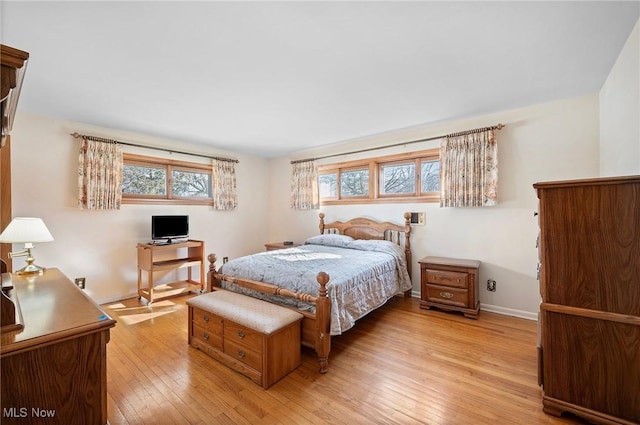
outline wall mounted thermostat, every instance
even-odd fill
[[[424,225],[425,223],[425,213],[423,212],[411,212],[411,224],[416,225]]]

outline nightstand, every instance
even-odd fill
[[[480,306],[478,297],[479,287],[479,269],[481,261],[439,257],[425,257],[419,261],[421,272],[421,296],[420,307],[424,309],[435,307],[445,310],[460,311],[466,317],[476,319],[479,312]]]
[[[269,243],[265,244],[266,251],[270,251],[296,247],[301,245],[296,243],[293,244],[285,245],[284,242],[277,242],[273,243]]]

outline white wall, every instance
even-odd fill
[[[413,256],[412,275],[414,296],[419,296],[419,259],[428,255],[475,259],[482,261],[480,273],[480,299],[483,309],[530,318],[536,318],[540,300],[536,270],[538,260],[535,243],[538,231],[537,220],[533,215],[537,208],[537,198],[531,184],[541,181],[597,177],[599,168],[599,109],[597,94],[472,118],[363,139],[321,150],[301,152],[290,158],[271,159],[269,241],[295,240],[300,241],[318,232],[318,211],[294,211],[289,207],[290,160],[356,150],[363,147],[380,146],[501,123],[507,127],[497,133],[499,148],[499,206],[484,208],[443,208],[431,203],[358,205],[321,207],[327,222],[361,216],[402,223],[404,211],[426,211],[426,225],[413,227],[412,248]],[[437,147],[440,141],[375,151],[367,155],[374,156]],[[360,158],[366,154],[335,157],[324,162],[336,162]],[[497,292],[486,292],[486,282],[489,278],[497,280]]]
[[[640,20],[638,20],[600,92],[600,176],[628,175],[640,174]]]
[[[87,277],[87,293],[100,303],[133,296],[136,292],[137,273],[136,262],[136,243],[150,241],[150,217],[154,214],[189,214],[191,238],[204,240],[206,252],[216,252],[220,258],[224,256],[235,257],[264,249],[263,244],[267,238],[266,223],[267,186],[268,162],[262,158],[218,152],[205,148],[182,143],[18,112],[12,132],[12,174],[13,216],[33,216],[42,218],[54,237],[54,242],[38,244],[33,252],[37,264],[47,267],[57,267],[70,278]],[[74,132],[100,136],[147,145],[166,146],[179,150],[232,157],[241,160],[236,169],[240,205],[236,211],[220,212],[206,206],[123,205],[118,211],[86,211],[77,208],[77,175],[79,140],[68,135]],[[125,147],[125,151],[152,156],[166,157],[170,154],[152,150]],[[172,154],[171,158],[196,162],[207,162],[208,160],[186,155]],[[24,266],[24,256],[13,260],[15,270]],[[165,280],[176,276],[166,276]],[[14,249],[22,248],[15,244]]]
[[[264,250],[263,243],[288,239],[299,241],[318,232],[318,211],[293,211],[289,205],[291,160],[422,138],[503,122],[508,126],[498,133],[500,172],[499,205],[491,208],[443,209],[434,204],[404,204],[335,206],[322,208],[329,221],[362,216],[401,222],[404,211],[426,211],[426,225],[413,227],[413,286],[415,295],[419,294],[419,259],[428,254],[482,260],[480,298],[484,309],[533,318],[538,309],[539,297],[536,277],[537,251],[534,247],[538,224],[533,216],[538,201],[531,185],[538,181],[593,177],[598,175],[598,96],[592,95],[425,127],[418,127],[329,147],[323,150],[300,152],[291,158],[265,159],[222,152],[211,152],[202,147],[23,113],[17,115],[12,134],[13,216],[35,216],[43,218],[55,238],[54,242],[39,244],[34,251],[38,264],[59,268],[70,277],[87,277],[87,292],[100,303],[134,295],[137,277],[135,245],[150,239],[150,215],[155,214],[190,214],[192,239],[204,239],[208,252],[234,257]],[[84,211],[77,208],[77,154],[79,142],[68,135],[74,131],[139,143],[234,157],[240,160],[238,167],[239,209],[233,212],[217,212],[205,206],[169,206],[123,205],[121,210],[100,212]],[[373,156],[436,147],[439,141],[376,151]],[[497,280],[497,292],[487,292],[485,282],[490,278]],[[331,161],[356,159],[362,155],[334,157]],[[160,151],[135,150],[140,154],[163,155]],[[22,267],[23,258],[14,259],[14,268]],[[174,155],[175,159],[198,160],[193,157]]]

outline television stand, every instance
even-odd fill
[[[197,240],[186,240],[188,241],[165,244],[149,244],[141,243],[137,244],[138,268],[138,299],[145,298],[149,304],[157,300],[181,295],[193,291],[204,291],[205,282],[204,253],[204,242]],[[155,286],[155,278],[162,272],[177,270],[183,268],[187,268],[187,278]],[[192,267],[198,266],[200,274],[199,281],[193,280]],[[143,285],[142,272],[147,272],[146,286]]]

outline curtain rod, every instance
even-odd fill
[[[493,126],[474,129],[460,132],[420,139],[376,147],[347,152],[346,153],[332,154],[320,157],[289,161],[293,164],[311,161],[319,160],[337,156],[361,153],[381,149],[395,147],[414,143],[430,141],[450,137],[456,137],[468,134],[478,133],[491,130],[500,130],[506,126],[500,123]]]
[[[123,145],[131,146],[162,151],[168,152],[207,158],[222,161],[230,162],[239,163],[239,160],[202,154],[180,151],[167,148],[158,147],[146,145],[137,144],[128,142],[123,142],[118,140],[86,135],[75,132],[69,135],[75,138],[81,138],[98,142],[107,143],[115,143]]]

